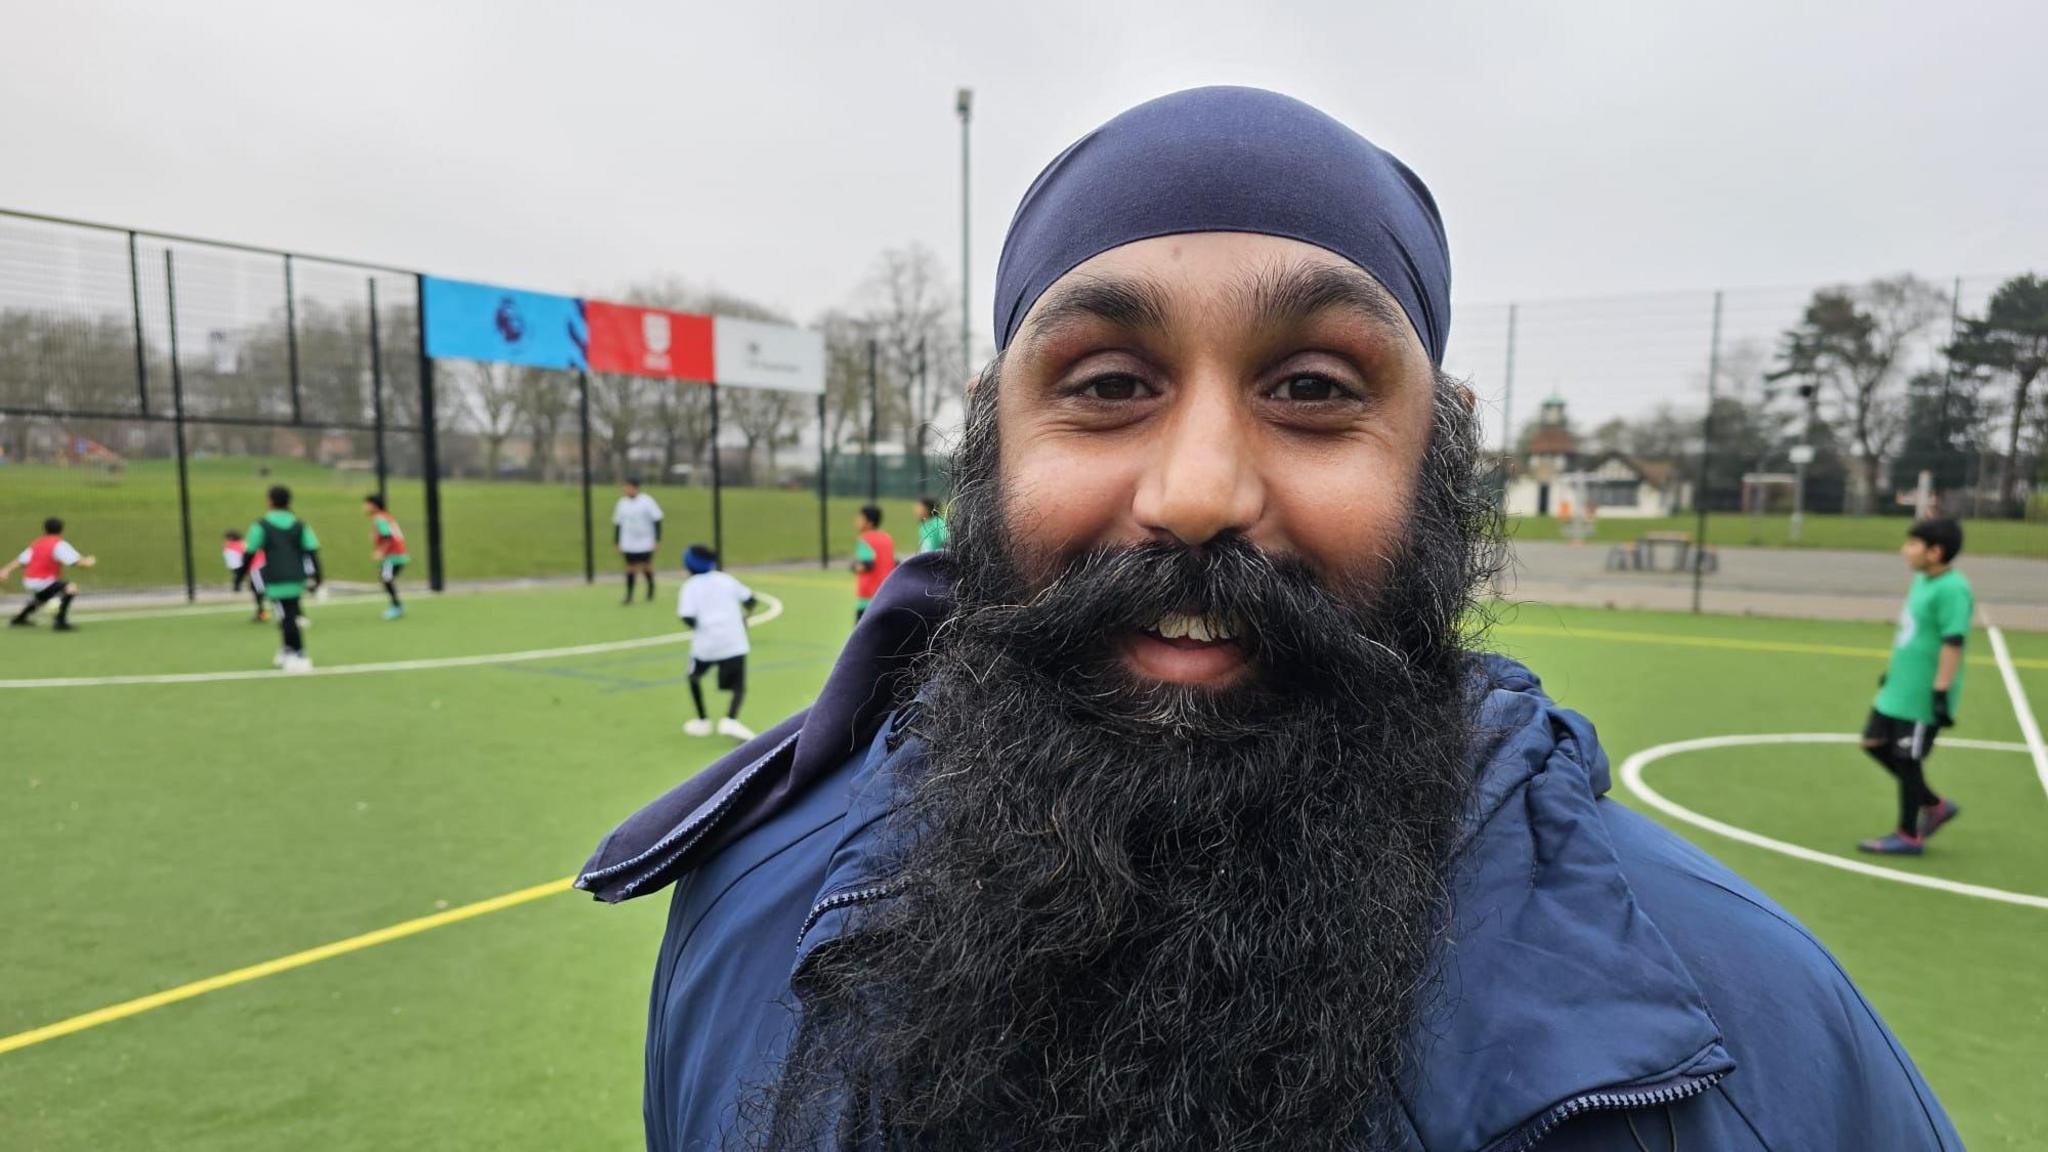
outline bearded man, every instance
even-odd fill
[[[956,461],[952,552],[913,558],[882,589],[814,704],[630,819],[601,844],[578,883],[609,902],[676,887],[653,986],[645,1103],[649,1148],[1234,1150],[1925,1149],[1961,1147],[1944,1114],[1895,1040],[1823,949],[1776,905],[1674,836],[1607,798],[1608,766],[1589,721],[1550,702],[1528,669],[1481,651],[1475,596],[1501,555],[1496,517],[1477,483],[1473,397],[1439,370],[1449,326],[1447,245],[1434,201],[1415,173],[1327,115],[1274,93],[1218,87],[1174,94],[1122,114],[1058,156],[1027,192],[1006,240],[995,297],[998,356],[972,390]]]

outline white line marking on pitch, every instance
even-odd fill
[[[2048,793],[2048,745],[2044,745],[2042,732],[2033,714],[2019,679],[2017,671],[2001,630],[1991,623],[1986,617],[1986,628],[2003,681],[2044,793]]]
[[[1842,733],[1797,733],[1715,736],[1663,744],[1633,754],[1621,765],[1620,778],[1631,792],[1666,815],[1724,837],[1801,860],[1890,881],[2004,903],[2048,910],[2048,896],[2020,893],[1894,869],[1834,855],[1782,841],[1704,816],[1661,795],[1642,780],[1643,769],[1658,760],[1685,753],[1737,746],[1785,744],[1859,743],[1858,735]],[[2029,752],[2023,744],[1957,738],[1941,740],[1941,746],[1994,751]]]
[[[0,680],[0,689],[32,689],[209,683],[257,680],[287,681],[315,677],[432,670],[522,662],[608,653],[675,644],[691,637],[690,629],[669,635],[518,652],[316,667],[305,674],[287,675],[274,669],[253,669],[207,672]],[[767,602],[767,609],[749,620],[750,627],[770,622],[784,613],[783,601],[769,593],[756,591],[757,598]]]

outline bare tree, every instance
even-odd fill
[[[803,397],[793,392],[778,390],[729,388],[720,390],[721,414],[741,431],[746,447],[747,460],[751,468],[760,449],[765,445],[767,467],[772,473],[776,463],[776,450],[780,445],[793,441],[795,428],[799,425],[806,407]]]
[[[1770,349],[1764,342],[1754,339],[1739,339],[1723,349],[1719,355],[1714,390],[1717,395],[1732,398],[1745,403],[1760,403],[1767,391],[1771,357]],[[1704,386],[1706,372],[1700,372],[1700,381]]]
[[[630,458],[647,406],[642,381],[635,377],[606,373],[592,373],[589,384],[593,435],[607,464],[610,477],[615,483],[631,473]]]
[[[572,404],[571,390],[563,384],[566,378],[560,373],[534,370],[522,372],[515,376],[514,398],[519,425],[529,439],[533,465],[541,482],[552,482],[558,475],[555,450],[562,427]]]
[[[661,465],[663,478],[673,476],[679,463],[687,458],[693,472],[701,467],[710,439],[710,389],[692,383],[657,381],[653,388],[653,398],[649,413],[651,427],[661,444]]]
[[[1899,441],[1905,418],[1904,372],[1909,352],[1947,308],[1946,297],[1933,286],[1908,274],[1869,282],[1859,289],[1833,288],[1817,290],[1799,324],[1785,333],[1779,354],[1780,368],[1770,378],[1803,378],[1813,390],[1816,403],[1825,396],[1839,424],[1846,426],[1863,474],[1858,511],[1874,507],[1881,464]]]
[[[502,363],[478,363],[470,364],[463,398],[464,408],[477,427],[477,432],[485,446],[485,475],[494,480],[498,475],[504,445],[515,431],[519,414],[517,374],[529,370]]]
[[[880,348],[882,425],[901,428],[903,442],[921,455],[927,450],[929,428],[948,403],[962,395],[965,381],[952,380],[948,366],[961,362],[953,310],[958,298],[937,255],[919,243],[881,253],[864,291],[865,317]]]
[[[862,321],[842,311],[829,311],[814,325],[824,334],[826,350],[826,451],[828,465],[849,448],[857,451],[865,435],[868,407],[867,395],[868,329]]]

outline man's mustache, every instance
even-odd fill
[[[1268,553],[1241,534],[1231,532],[1192,548],[1173,540],[1099,547],[1074,555],[1041,589],[1016,596],[1016,602],[968,606],[968,626],[1009,644],[1021,657],[1062,665],[1092,656],[1105,658],[1117,642],[1134,631],[1179,632],[1193,626],[1241,645],[1253,663],[1274,671],[1307,667],[1332,667],[1331,661],[1401,659],[1397,653],[1367,634],[1373,594],[1361,579],[1336,588],[1301,557]]]

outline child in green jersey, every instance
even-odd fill
[[[1963,682],[1963,649],[1974,611],[1974,596],[1967,578],[1952,566],[1964,543],[1960,526],[1951,519],[1926,519],[1913,524],[1901,552],[1914,576],[1898,625],[1887,671],[1882,677],[1863,736],[1863,749],[1896,779],[1899,793],[1898,822],[1893,832],[1859,843],[1861,851],[1889,855],[1920,855],[1926,839],[1958,814],[1960,806],[1935,794],[1925,782],[1924,762],[1939,731],[1952,725]]]
[[[310,672],[313,667],[305,652],[300,615],[301,599],[309,589],[317,591],[323,579],[319,559],[319,542],[310,525],[290,511],[292,495],[288,487],[280,485],[268,489],[269,511],[252,525],[244,539],[248,554],[263,553],[264,562],[260,570],[269,599],[277,605],[283,644],[276,658],[275,665],[288,673]]]

